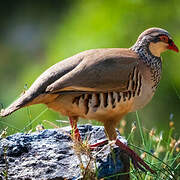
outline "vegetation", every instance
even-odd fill
[[[132,123],[131,127],[130,132],[126,133],[126,127],[127,124],[124,118],[121,122],[119,128],[121,135],[124,135],[128,141],[128,145],[138,153],[153,170],[155,170],[156,174],[152,174],[149,172],[143,172],[135,169],[132,163],[129,171],[131,179],[156,180],[179,180],[180,174],[180,139],[174,139],[175,124],[172,118],[169,124],[168,136],[166,137],[163,132],[155,129],[147,130],[142,124],[140,120],[137,111],[136,113],[136,121]],[[90,154],[88,139],[83,142],[83,144],[77,141],[74,145],[75,150],[81,163],[79,165],[82,171],[83,179],[97,179],[98,175],[98,169],[92,169],[94,163],[95,166],[95,159],[91,153]],[[51,122],[44,120],[43,124],[36,126],[36,130],[43,130],[45,125],[49,124],[53,128],[60,128]],[[4,147],[4,157],[6,164],[6,168],[3,173],[5,178],[8,179],[8,166],[6,154],[7,147]],[[1,132],[0,138],[5,138],[7,133],[7,128]],[[84,165],[81,156],[85,157],[86,153],[87,161]],[[31,123],[37,120],[38,117],[31,121],[25,129],[31,126]],[[57,120],[60,123],[68,123],[68,121]],[[112,177],[116,177],[123,174],[121,173],[111,176]],[[72,139],[74,139],[73,136],[74,133],[72,131]],[[40,117],[45,111],[39,114]],[[110,177],[106,177],[103,179],[108,179]]]
[[[141,123],[137,111],[136,113],[137,120],[133,123],[129,134],[125,133],[126,121],[122,119],[119,129],[122,135],[125,135],[128,141],[128,145],[133,149],[139,153],[142,159],[144,159],[147,164],[154,170],[155,170],[156,174],[152,174],[149,172],[144,172],[137,170],[135,170],[133,165],[131,164],[130,174],[130,178],[134,180],[136,179],[149,180],[180,180],[180,139],[174,139],[173,136],[175,129],[175,125],[172,119],[169,124],[168,137],[165,137],[162,131],[158,132],[158,130],[154,129],[149,130],[144,127]],[[80,159],[81,159],[81,154],[87,153],[85,154],[89,157],[89,161],[84,167],[83,163],[80,165],[84,179],[97,179],[98,174],[98,170],[94,171],[91,167],[91,164],[95,162],[92,155],[89,152],[86,145],[89,143],[86,140],[83,147],[82,144],[75,143],[76,145],[75,147]],[[116,177],[119,175],[122,175],[122,172],[111,177]],[[109,177],[105,177],[104,179],[108,179]],[[140,136],[140,139],[135,137]]]
[[[0,47],[1,51],[0,56],[0,105],[2,108],[7,106],[32,84],[33,82],[42,72],[55,63],[65,58],[87,49],[114,47],[131,47],[141,32],[147,28],[156,26],[166,29],[171,33],[176,44],[180,47],[180,33],[179,29],[180,23],[180,0],[169,0],[165,1],[159,0],[154,1],[150,0],[128,0],[124,1],[116,0],[95,0],[63,0],[50,2],[39,1],[35,3],[22,1],[18,3],[9,1],[2,3],[0,13],[1,25],[0,38],[1,42]],[[178,171],[180,168],[178,163],[179,155],[178,143],[180,124],[180,113],[179,109],[180,103],[180,73],[179,69],[180,65],[180,55],[169,51],[163,54],[163,72],[162,79],[155,95],[150,104],[138,112],[143,125],[134,124],[133,128],[140,127],[141,131],[140,136],[138,136],[139,131],[136,130],[131,132],[131,123],[135,121],[137,116],[133,113],[126,116],[126,130],[121,123],[120,130],[128,139],[129,143],[138,146],[133,149],[143,148],[146,152],[140,151],[145,158],[153,167],[157,168],[158,173],[154,178],[168,179],[173,176],[172,171]],[[0,132],[7,127],[7,135],[19,132],[28,132],[30,129],[34,131],[36,126],[46,120],[50,121],[61,127],[67,125],[64,121],[59,123],[55,120],[62,119],[67,119],[41,105],[36,105],[31,107],[22,109],[10,116],[0,120]],[[133,178],[150,179],[150,174],[145,174],[141,175],[133,171],[131,174]],[[149,156],[147,152],[150,152],[160,159]],[[52,128],[51,124],[45,123],[45,128]],[[89,122],[80,120],[80,124]],[[93,125],[99,123],[92,121]],[[175,125],[168,126],[173,122]]]

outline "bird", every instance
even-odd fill
[[[0,116],[4,117],[12,113],[21,108],[36,104],[45,104],[49,108],[62,114],[69,117],[71,126],[74,130],[76,140],[81,141],[81,139],[77,124],[79,118],[92,119],[102,122],[104,126],[107,136],[107,140],[91,145],[92,148],[102,144],[108,141],[112,141],[129,155],[135,168],[145,171],[150,171],[152,174],[156,172],[148,166],[138,155],[138,154],[120,141],[117,137],[116,128],[121,119],[128,113],[136,111],[142,108],[149,103],[153,96],[161,79],[162,63],[161,53],[167,50],[179,51],[168,31],[161,28],[154,27],[147,29],[141,33],[132,47],[128,48],[105,48],[86,50],[64,60],[59,62],[52,66],[39,76],[27,91],[5,109],[1,109]]]

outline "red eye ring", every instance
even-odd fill
[[[159,37],[161,41],[166,42],[164,43],[168,43],[169,39],[167,36],[163,35]]]

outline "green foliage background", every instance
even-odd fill
[[[180,47],[180,0],[168,0],[164,1],[160,0],[110,0],[63,0],[61,1],[40,1],[33,3],[23,1],[14,3],[10,1],[2,4],[1,9],[0,52],[0,102],[5,108],[22,93],[26,83],[28,88],[40,74],[49,67],[57,62],[84,50],[97,48],[120,47],[131,47],[141,32],[150,27],[160,27],[166,29],[171,33],[176,44]],[[170,51],[163,54],[163,74],[161,82],[153,99],[144,109],[139,111],[139,114],[144,126],[150,129],[154,127],[160,130],[167,131],[169,124],[169,117],[173,115],[173,119],[177,130],[175,136],[177,136],[180,123],[180,54]],[[9,133],[17,132],[17,130],[9,126],[13,126],[21,130],[31,121],[39,115],[46,107],[43,105],[37,105],[22,109],[8,117],[0,119],[0,129],[5,128],[7,123],[9,127]],[[33,123],[27,130],[33,128],[44,120],[48,120],[57,124],[56,119],[68,119],[50,110],[48,110],[38,118]],[[125,117],[129,126],[137,117],[132,113]],[[45,128],[51,128],[52,126],[45,124]]]

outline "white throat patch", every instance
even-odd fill
[[[167,44],[163,42],[159,42],[155,43],[154,42],[150,42],[149,47],[149,49],[152,54],[153,55],[159,57],[160,57],[161,53],[167,50]]]

